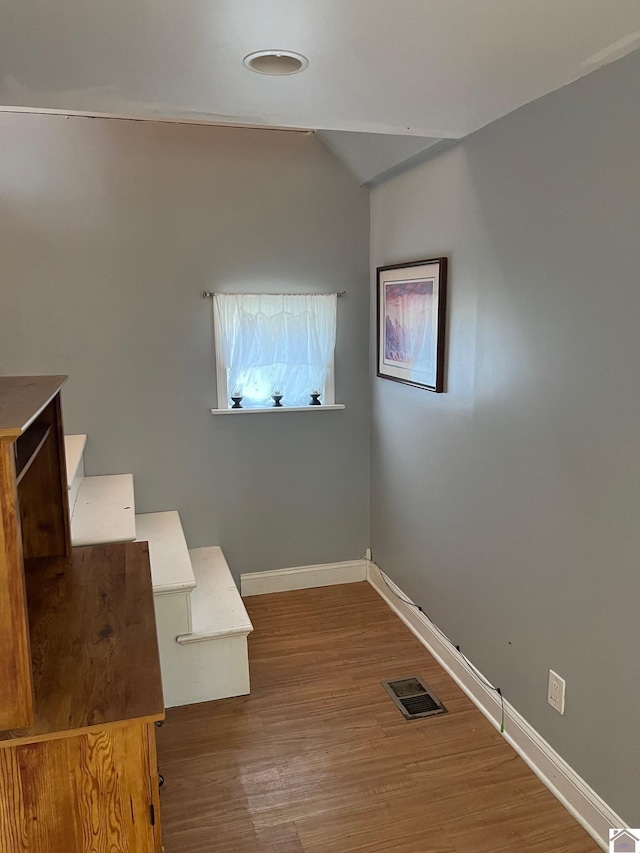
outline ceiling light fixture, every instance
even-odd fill
[[[249,70],[266,75],[277,76],[291,75],[303,71],[308,67],[309,61],[305,56],[291,51],[283,50],[264,50],[248,54],[243,61],[244,66]]]

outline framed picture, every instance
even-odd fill
[[[378,320],[377,371],[378,376],[440,393],[444,391],[444,347],[447,258],[435,259],[377,267],[377,316]]]

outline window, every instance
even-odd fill
[[[230,409],[232,397],[242,397],[242,407],[247,409],[270,408],[274,406],[273,396],[278,392],[282,397],[282,407],[307,407],[311,401],[310,394],[319,392],[321,402],[326,405],[334,405],[334,354],[336,334],[336,293],[325,295],[215,294],[213,303],[218,399],[218,409]]]

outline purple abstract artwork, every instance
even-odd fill
[[[445,320],[447,257],[377,267],[377,317],[378,321],[377,376],[439,393],[444,392],[444,324]]]
[[[431,323],[434,295],[434,279],[423,279],[410,281],[386,283],[384,290],[385,329],[384,334],[384,361],[409,366],[414,364],[424,356],[425,352],[431,349]]]

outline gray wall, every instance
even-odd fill
[[[308,134],[48,116],[0,114],[0,373],[69,373],[63,399],[67,431],[88,432],[87,473],[134,472],[138,511],[179,509],[190,546],[221,544],[234,573],[359,558],[368,544],[368,380],[367,376],[369,224],[368,195],[318,139]],[[203,288],[242,291],[326,292],[346,289],[349,297],[339,301],[335,399],[347,405],[346,411],[214,418],[208,413],[215,401],[211,305],[200,298]]]
[[[533,725],[632,827],[640,825],[638,768],[640,764],[638,655],[640,647],[640,282],[640,54],[635,54],[497,121],[440,156],[372,191],[372,266],[441,255],[450,257],[448,389],[442,396],[375,378],[372,402],[372,556],[432,617]],[[549,667],[567,679],[566,713],[561,717],[545,702]]]

